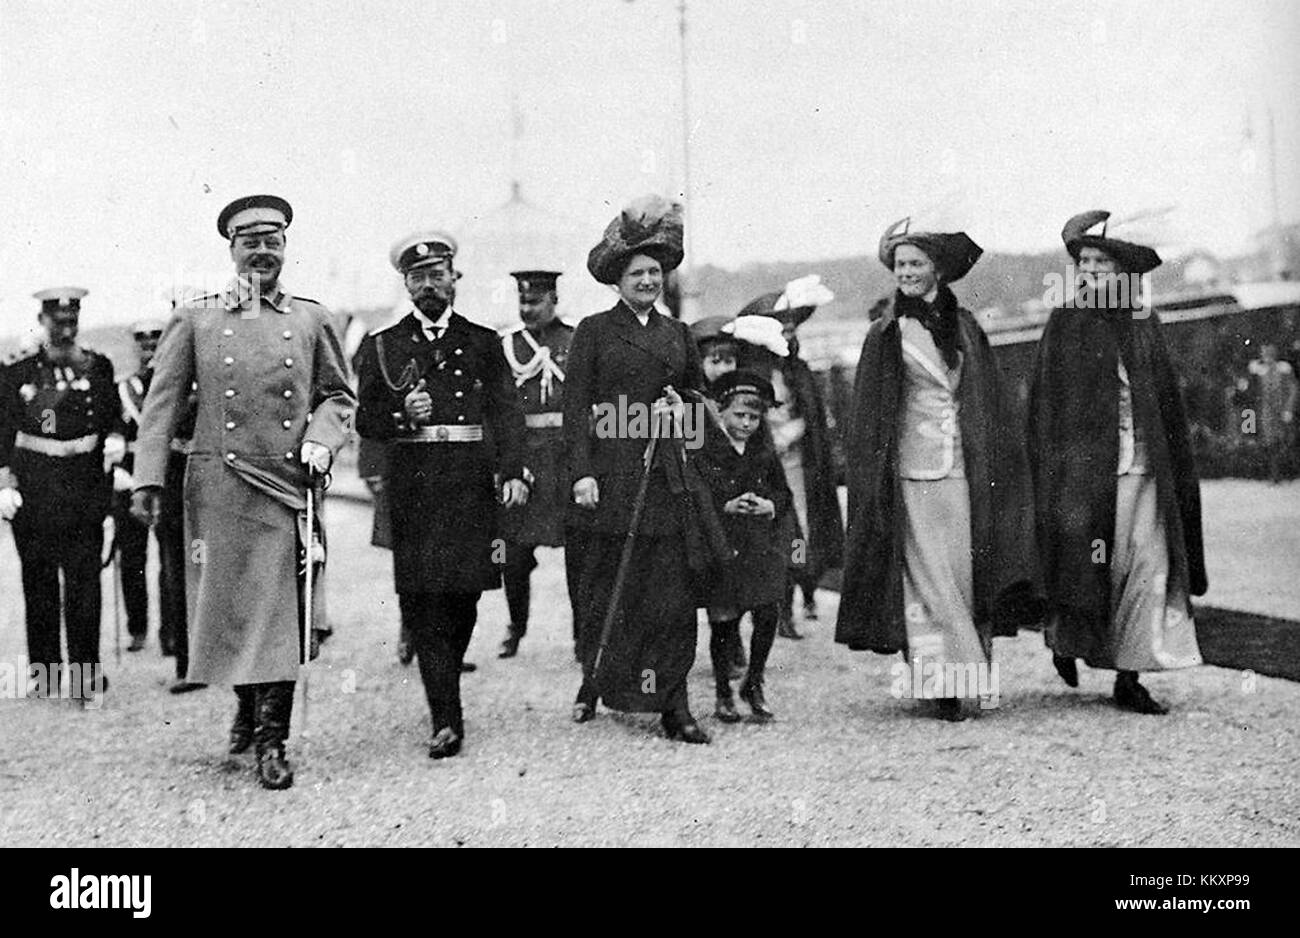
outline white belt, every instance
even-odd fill
[[[14,443],[15,447],[24,449],[51,457],[67,457],[92,453],[98,447],[100,439],[98,433],[67,440],[60,440],[41,437],[18,431]]]
[[[395,438],[394,443],[446,443],[477,442],[482,440],[484,435],[482,425],[433,425],[421,427],[410,433]]]
[[[553,428],[563,426],[563,412],[544,412],[546,413],[525,414],[525,421],[526,427],[533,428]]]

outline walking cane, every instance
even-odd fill
[[[314,553],[315,538],[316,480],[314,472],[310,468],[306,496],[305,577],[304,630],[300,654],[300,681],[302,688],[301,720],[299,734],[300,738],[305,740],[308,734],[309,683],[313,621]]]
[[[656,451],[658,433],[653,433],[645,451],[645,466],[634,501],[630,520],[607,610],[604,619],[597,652],[592,669],[591,682],[595,683],[608,644],[623,592],[641,515],[647,495],[649,479]]]

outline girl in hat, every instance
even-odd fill
[[[1036,498],[1039,542],[1049,606],[1046,637],[1059,675],[1071,687],[1078,686],[1077,658],[1093,667],[1117,670],[1113,698],[1120,708],[1149,715],[1168,712],[1139,682],[1138,672],[1190,667],[1201,663],[1189,598],[1207,590],[1201,531],[1199,488],[1178,383],[1154,312],[1142,305],[1135,283],[1162,262],[1152,248],[1112,237],[1106,231],[1107,211],[1075,215],[1061,234],[1079,273],[1074,299],[1052,313],[1040,342],[1030,390],[1028,435]]]
[[[907,664],[896,666],[894,686],[905,696],[925,696],[930,714],[951,721],[965,719],[960,698],[998,694],[990,661],[993,635],[1014,635],[1017,625],[1035,621],[1039,610],[1032,557],[1032,511],[1022,454],[1007,430],[989,341],[971,313],[959,305],[949,285],[967,274],[982,251],[965,233],[908,232],[906,219],[887,230],[878,250],[881,262],[893,272],[898,286],[889,306],[870,327],[862,349],[847,430],[849,517],[843,590],[835,638],[852,649],[903,654]]]

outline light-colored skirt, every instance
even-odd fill
[[[1111,661],[1086,662],[1091,666],[1136,671],[1172,670],[1202,664],[1189,597],[1185,562],[1171,562],[1164,522],[1159,512],[1156,477],[1148,474],[1126,474],[1117,479],[1115,548],[1111,566]]]
[[[920,668],[928,686],[932,675],[959,670],[969,676],[975,667],[988,667],[992,650],[982,641],[974,622],[974,596],[968,483],[964,477],[951,477],[933,481],[900,480],[905,524],[903,581],[908,663],[913,670]],[[944,693],[926,695],[978,697],[976,681],[946,681]]]

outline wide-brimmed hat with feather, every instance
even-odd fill
[[[600,241],[588,254],[587,269],[597,281],[604,284],[617,284],[629,261],[635,254],[644,254],[657,259],[666,273],[677,268],[684,258],[684,225],[681,205],[654,194],[635,199],[609,223]]]
[[[911,218],[907,217],[896,222],[886,230],[879,244],[878,256],[883,265],[892,271],[894,267],[894,257],[897,247],[904,244],[909,244],[923,251],[935,264],[942,282],[950,284],[959,280],[967,274],[984,252],[965,232],[939,233],[941,232],[910,231]]]
[[[1144,274],[1161,265],[1162,261],[1155,250],[1147,246],[1109,236],[1107,231],[1110,212],[1103,210],[1092,210],[1075,215],[1067,221],[1062,231],[1062,238],[1071,257],[1077,262],[1082,247],[1092,247],[1102,251],[1112,258],[1128,273]]]

